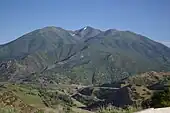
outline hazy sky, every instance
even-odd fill
[[[0,0],[0,44],[5,43],[15,39],[24,34],[33,30],[47,26],[55,26],[64,28],[72,30],[79,29],[85,26],[90,26],[98,28],[104,30],[110,28],[114,28],[120,30],[129,30],[149,37],[154,40],[163,42],[165,44],[170,45],[170,0]]]

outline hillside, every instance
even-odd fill
[[[84,105],[80,103],[72,98],[67,94],[64,93],[64,92],[54,89],[43,89],[34,86],[21,84],[13,84],[8,83],[4,84],[1,84],[0,87],[0,113],[80,113],[78,112],[87,113],[94,113],[92,112],[78,108],[79,106],[83,106]]]
[[[121,81],[110,84],[106,84],[93,86],[83,86],[73,85],[61,84],[53,85],[55,84],[50,84],[43,86],[38,86],[34,84],[22,84],[0,83],[0,113],[3,107],[5,109],[14,109],[19,112],[14,112],[17,113],[40,113],[81,113],[115,113],[113,112],[120,113],[132,113],[139,110],[151,107],[147,103],[152,97],[154,93],[160,92],[166,90],[170,85],[170,73],[166,73],[162,72],[161,73],[153,72],[142,73],[142,74],[129,77]]]
[[[128,31],[120,31],[113,29],[111,29],[104,31],[87,26],[79,30],[73,31],[65,30],[61,28],[57,27],[47,27],[33,31],[9,43],[0,46],[0,70],[1,74],[0,79],[1,81],[26,82],[33,82],[38,83],[43,82],[47,83],[50,81],[54,83],[85,84],[98,84],[109,83],[114,82],[135,74],[148,71],[170,71],[170,48],[167,47],[144,36]]]
[[[132,76],[120,81],[121,82],[117,82],[110,84],[105,84],[98,86],[91,86],[84,88],[79,89],[77,93],[72,96],[72,97],[88,106],[83,109],[94,110],[95,110],[101,107],[101,106],[105,106],[106,107],[110,105],[123,108],[129,106],[133,106],[141,108],[141,107],[145,108],[149,108],[150,107],[147,102],[150,100],[154,93],[162,91],[164,91],[170,87],[170,73],[166,73],[160,72],[162,73],[152,72],[146,72],[148,73],[143,73],[139,75]],[[163,107],[167,107],[169,106],[165,106]]]

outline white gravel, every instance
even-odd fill
[[[148,109],[138,112],[135,113],[170,113],[170,107],[166,107],[168,108],[158,108],[156,109],[152,108]]]

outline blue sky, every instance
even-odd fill
[[[165,44],[170,46],[170,0],[1,0],[0,3],[0,44],[6,43],[19,37],[20,36],[33,30],[47,26],[55,26],[60,27],[71,30],[79,29],[85,26],[90,26],[98,28],[103,30],[111,28],[121,30],[129,30],[146,36],[154,40],[159,41]]]

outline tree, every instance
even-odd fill
[[[95,72],[93,72],[92,79],[92,84],[95,84],[96,83],[95,76]]]

